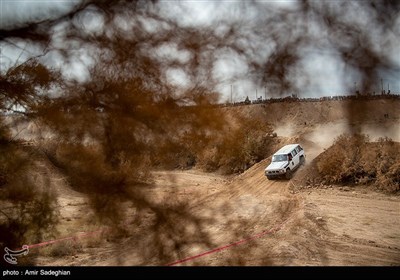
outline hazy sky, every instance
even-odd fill
[[[275,45],[257,36],[256,32],[252,33],[252,27],[257,27],[256,18],[260,17],[260,12],[255,6],[247,5],[245,1],[211,1],[161,1],[157,4],[156,8],[163,17],[174,19],[182,26],[195,28],[204,26],[215,27],[215,34],[224,34],[229,23],[244,23],[249,26],[249,33],[243,44],[252,51],[253,60],[265,61],[274,51]],[[348,94],[348,89],[357,87],[358,75],[357,71],[344,63],[336,52],[327,43],[325,31],[316,25],[310,24],[307,30],[316,38],[321,40],[323,47],[310,45],[301,49],[301,57],[298,64],[291,70],[290,74],[294,80],[297,87],[301,89],[298,95],[307,97]],[[257,92],[258,96],[264,96],[265,89],[264,85],[255,84],[250,76],[248,57],[229,49],[221,49],[220,54],[215,60],[211,70],[215,78],[219,81],[216,88],[222,95],[222,100],[230,99],[232,88],[234,100],[241,101],[247,96],[254,100]],[[54,18],[66,12],[80,1],[68,1],[0,0],[1,4],[0,9],[1,27],[6,28],[18,24],[22,25],[27,21]],[[62,69],[66,77],[83,81],[89,78],[87,69],[93,62],[85,49],[76,51],[76,59],[66,62],[58,59],[57,54],[51,53],[47,58],[47,62]],[[1,51],[0,64],[3,71],[17,61],[21,62],[31,56],[42,54],[42,49],[34,45],[15,41],[16,46],[12,46],[1,43]],[[397,71],[382,74],[385,81],[385,89],[390,82],[391,92],[400,92],[399,76],[400,72],[400,57],[399,52],[400,38],[388,32],[386,43],[388,47],[385,51],[390,58]],[[171,42],[151,51],[158,56],[170,59],[174,59],[183,64],[191,60],[191,52],[180,49]],[[165,76],[170,83],[184,87],[191,85],[188,76],[183,68],[171,68],[166,70]],[[298,6],[296,1],[258,1],[271,11],[285,9],[289,11],[296,10]],[[98,15],[91,18],[87,17],[83,20],[84,26],[94,32],[102,31],[102,19]],[[368,15],[364,14],[359,20],[368,20]],[[275,95],[271,92],[267,92],[267,98]],[[153,26],[150,22],[147,26],[150,31]],[[380,85],[377,80],[376,90],[379,91]],[[363,15],[363,10],[359,9],[359,14]],[[288,96],[294,92],[287,92]],[[222,19],[224,24],[219,25]]]

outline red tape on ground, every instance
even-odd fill
[[[249,237],[227,245],[210,250],[197,255],[192,256],[187,258],[175,261],[166,265],[167,266],[172,266],[189,261],[195,259],[211,254],[228,249],[228,248],[236,246],[247,242],[251,240],[260,238],[265,235],[279,231],[287,221],[286,220],[278,226],[269,230],[266,230],[256,234]],[[99,233],[103,231],[103,229],[95,231],[89,232],[85,232],[81,234],[75,236],[58,239],[43,242],[26,246],[29,248],[29,249],[48,245],[63,241],[76,239]]]
[[[278,226],[269,230],[266,230],[256,234],[249,237],[233,243],[204,252],[187,258],[175,261],[166,265],[167,266],[172,266],[186,262],[195,259],[211,254],[228,249],[229,248],[245,243],[251,240],[259,238],[265,235],[279,231],[287,221],[286,219],[285,221]]]

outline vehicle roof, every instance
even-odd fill
[[[300,145],[298,144],[289,144],[284,146],[275,153],[275,155],[278,154],[287,154],[289,153],[298,146]]]

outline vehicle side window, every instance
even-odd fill
[[[297,155],[297,151],[295,149],[294,151],[293,149],[292,154],[293,157]]]
[[[295,150],[296,150],[297,153],[301,152],[300,151],[300,149],[298,145]]]

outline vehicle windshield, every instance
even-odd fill
[[[272,159],[272,162],[277,162],[288,161],[288,159],[287,155],[283,154],[284,155],[274,155]]]

